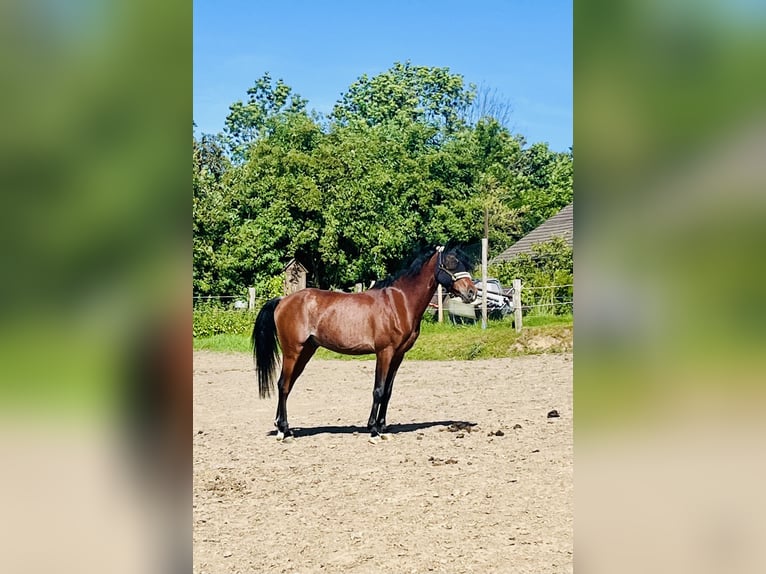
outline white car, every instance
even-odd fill
[[[488,313],[494,317],[503,317],[512,314],[514,310],[512,296],[511,297],[512,290],[504,290],[498,279],[488,278],[487,283],[487,305]],[[481,316],[481,312],[483,293],[483,284],[481,280],[473,280],[477,290],[477,294],[473,304],[476,309],[477,318]]]
[[[501,319],[512,314],[514,310],[512,296],[512,290],[504,290],[497,279],[492,278],[487,280],[487,305],[488,317],[492,319]],[[472,303],[466,304],[460,298],[450,297],[447,303],[447,309],[453,322],[461,323],[468,319],[472,322],[476,319],[480,319],[482,311],[483,284],[481,280],[473,280],[478,292]]]

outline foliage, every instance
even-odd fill
[[[423,123],[438,127],[446,134],[453,133],[463,125],[462,116],[475,97],[476,87],[472,84],[465,89],[462,76],[450,74],[449,69],[413,65],[408,61],[403,64],[398,62],[390,69],[372,78],[365,74],[352,84],[336,105],[333,114],[335,120],[343,125],[359,118],[372,126],[394,120],[399,120],[404,123]]]
[[[252,331],[255,318],[254,314],[246,311],[226,308],[217,303],[196,305],[193,311],[193,338],[206,338],[221,334],[232,335],[250,336]]]
[[[573,286],[573,249],[561,238],[555,238],[548,242],[532,246],[532,254],[521,254],[511,261],[489,266],[489,275],[498,278],[503,285],[510,285],[514,279],[522,279],[522,306],[530,307],[529,315],[551,315],[572,314]],[[550,286],[561,286],[552,288],[542,288]]]
[[[524,234],[532,230],[573,200],[573,152],[561,153],[551,152],[545,144],[536,143],[522,152],[515,183],[518,203],[524,206],[526,218],[525,217]]]
[[[293,257],[307,267],[309,286],[346,288],[357,282],[366,283],[399,270],[414,253],[430,245],[447,243],[478,244],[484,232],[484,209],[489,209],[490,256],[498,253],[572,200],[572,154],[553,153],[543,142],[530,146],[489,114],[469,125],[465,113],[475,96],[475,87],[445,68],[417,67],[406,61],[374,77],[361,76],[340,99],[326,122],[306,109],[307,102],[282,81],[265,74],[248,91],[248,100],[232,104],[223,135],[203,135],[193,141],[193,171],[194,293],[204,295],[228,295],[246,292],[247,286],[255,286],[259,297],[279,294],[284,266]]]
[[[279,78],[275,84],[269,73],[265,73],[253,86],[247,90],[248,98],[246,102],[237,101],[230,106],[230,112],[225,121],[225,136],[232,156],[238,160],[244,160],[249,144],[265,134],[269,128],[271,120],[285,114],[299,114],[305,112],[307,101],[297,94]]]
[[[262,278],[255,283],[256,294],[264,301],[284,295],[284,276],[281,274],[266,278]]]
[[[228,234],[237,221],[235,216],[232,212],[226,188],[230,165],[220,144],[218,139],[203,134],[200,140],[193,140],[193,288],[196,293],[208,294],[218,292],[225,293],[239,286],[221,283],[218,277],[221,272],[221,249],[226,243]]]

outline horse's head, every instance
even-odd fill
[[[467,262],[461,260],[453,250],[444,254],[442,246],[438,249],[438,260],[435,275],[437,282],[443,286],[449,292],[460,297],[466,303],[472,302],[476,296],[476,289],[471,276]]]

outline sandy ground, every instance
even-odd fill
[[[260,401],[251,359],[248,355],[194,352],[194,573],[341,573],[500,572],[559,573],[573,570],[572,354],[553,354],[468,362],[404,362],[397,377],[387,419],[394,439],[369,445],[365,426],[371,403],[374,361],[311,361],[288,401],[289,422],[297,438],[287,445],[274,440],[275,398]],[[561,417],[547,417],[554,408]]]

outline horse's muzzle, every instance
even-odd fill
[[[472,287],[458,293],[464,303],[471,303],[475,300],[477,291]]]

